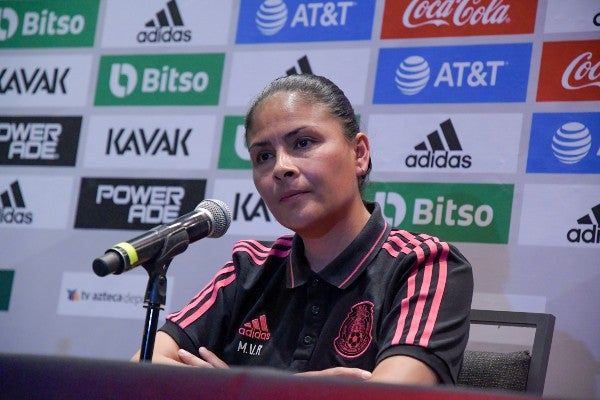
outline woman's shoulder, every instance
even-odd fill
[[[250,239],[238,241],[233,248],[233,258],[239,260],[243,260],[259,266],[263,265],[268,261],[274,261],[278,259],[286,259],[291,252],[293,235],[284,235],[273,241],[254,240]]]

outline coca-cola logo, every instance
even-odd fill
[[[454,24],[455,26],[501,24],[506,22],[510,22],[509,16],[510,4],[504,4],[504,0],[492,0],[484,5],[482,0],[461,0],[457,1],[451,0],[437,0],[433,1],[425,0],[412,0],[404,12],[402,20],[405,27],[410,28],[416,28],[427,25],[433,25],[438,26]]]
[[[563,88],[570,90],[576,90],[588,87],[596,86],[600,87],[600,60],[595,62],[592,60],[593,54],[589,51],[585,51],[572,60],[563,73],[561,81]]]

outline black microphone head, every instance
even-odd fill
[[[222,201],[214,199],[205,199],[199,203],[195,210],[205,209],[210,214],[213,224],[212,229],[208,237],[217,238],[224,235],[230,226],[232,218],[231,212],[228,206]]]

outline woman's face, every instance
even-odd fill
[[[356,177],[362,174],[368,162],[368,141],[362,132],[351,142],[344,137],[341,123],[329,114],[326,108],[319,104],[307,104],[298,94],[290,92],[279,92],[262,101],[256,109],[252,128],[248,135],[248,143],[253,169],[253,179],[258,191],[275,217],[281,224],[305,237],[319,237],[346,219],[356,201],[361,201]]]

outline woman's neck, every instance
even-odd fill
[[[356,237],[364,227],[371,215],[361,200],[359,204],[355,204],[352,209],[347,218],[343,219],[324,234],[317,237],[306,237],[301,235],[304,245],[305,255],[312,271],[319,272],[339,255]]]

